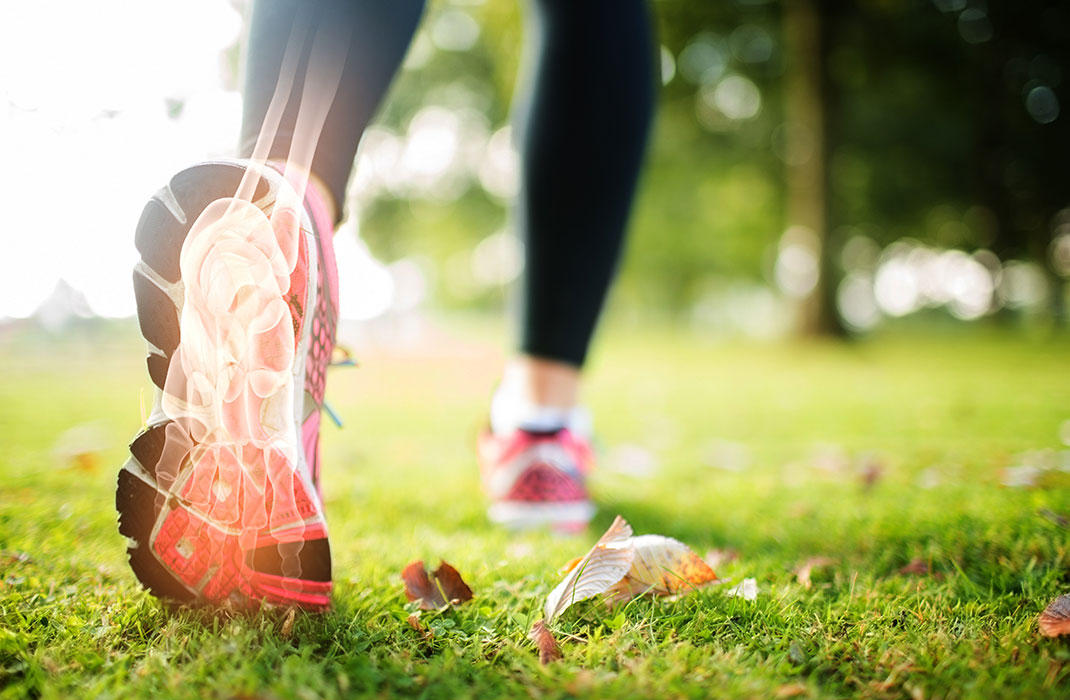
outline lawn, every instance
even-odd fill
[[[82,328],[61,337],[6,329],[0,350],[0,696],[329,698],[355,695],[433,697],[1067,697],[1070,693],[1070,645],[1038,636],[1036,616],[1053,597],[1070,591],[1070,477],[1067,446],[1069,342],[988,332],[897,333],[853,344],[750,344],[709,342],[679,331],[610,329],[595,352],[587,395],[594,413],[603,463],[592,484],[601,508],[591,532],[579,537],[503,533],[485,523],[472,449],[501,354],[493,333],[479,323],[434,324],[422,341],[363,343],[360,369],[335,369],[327,397],[346,426],[325,428],[327,506],[336,576],[333,611],[323,616],[299,615],[290,630],[277,610],[245,615],[169,609],[140,590],[125,561],[112,504],[115,470],[125,457],[125,444],[140,424],[139,393],[150,402],[139,341],[130,326]],[[640,598],[611,611],[595,601],[575,605],[554,623],[565,658],[544,667],[527,635],[564,563],[583,553],[619,512],[641,533],[658,533],[682,539],[701,555],[722,549],[717,574],[731,581],[676,600]],[[452,611],[421,613],[422,633],[410,626],[399,571],[412,559],[454,564],[475,591],[475,600]],[[73,464],[68,457],[71,427],[80,425],[89,453]],[[757,579],[759,594],[752,602],[724,592],[747,576]],[[805,587],[794,572],[811,557],[827,557]],[[1033,487],[1003,486],[1011,475]]]

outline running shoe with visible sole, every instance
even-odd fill
[[[546,432],[536,432],[519,429],[500,437],[489,430],[481,434],[477,447],[484,489],[491,502],[488,508],[488,516],[491,521],[513,529],[548,527],[559,532],[576,532],[584,530],[596,511],[586,488],[586,480],[594,465],[593,452],[587,440],[568,429]]]
[[[337,290],[329,219],[323,203],[311,186],[299,211],[284,208],[279,202],[297,200],[282,174],[269,168],[255,168],[259,178],[249,202],[232,199],[251,164],[243,160],[200,163],[176,174],[147,204],[138,223],[135,244],[141,255],[133,274],[140,327],[148,345],[147,369],[156,388],[153,412],[130,446],[131,456],[119,472],[116,499],[120,533],[127,538],[130,564],[139,581],[158,597],[184,603],[246,608],[265,603],[323,610],[331,603],[331,557],[319,483],[318,433],[326,375],[336,327]]]

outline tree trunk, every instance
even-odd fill
[[[798,300],[797,329],[803,335],[842,334],[843,330],[836,313],[832,257],[828,244],[828,146],[827,101],[830,97],[825,76],[825,39],[821,11],[814,0],[792,0],[783,4],[782,28],[787,66],[784,84],[784,99],[786,122],[785,137],[787,201],[787,230],[795,234],[794,238],[806,241],[818,264],[817,283],[810,292]]]

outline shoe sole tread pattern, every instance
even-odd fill
[[[269,539],[277,544],[239,546],[237,533],[211,519],[224,504],[206,487],[190,453],[194,440],[184,429],[155,410],[151,422],[131,443],[131,457],[119,472],[116,495],[120,533],[128,539],[129,562],[140,582],[156,596],[184,603],[236,603],[244,606],[259,600],[323,610],[329,603],[331,571],[330,551],[317,502],[296,472],[292,492],[285,483],[291,513],[314,525],[306,534],[293,528]],[[139,221],[134,243],[142,257],[133,274],[140,328],[150,348],[147,360],[149,376],[162,393],[171,363],[180,344],[183,290],[180,270],[183,243],[201,212],[223,193],[235,193],[246,168],[239,162],[215,162],[196,165],[175,175],[147,204]],[[249,488],[232,483],[226,507],[241,513]],[[270,206],[271,185],[262,178],[252,199],[264,211]],[[274,498],[270,482],[261,497],[268,501]],[[187,499],[200,496],[199,507]]]

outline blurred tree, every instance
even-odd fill
[[[632,224],[633,230],[615,304],[687,318],[696,306],[722,302],[741,288],[784,286],[777,263],[793,223],[813,231],[820,277],[803,296],[803,329],[837,331],[834,301],[844,243],[862,233],[881,247],[906,237],[944,248],[990,249],[1000,256],[1045,260],[1056,214],[1070,204],[1066,176],[1070,134],[1064,74],[1070,64],[1070,10],[1055,0],[980,3],[975,0],[737,0],[721,3],[661,0],[650,3],[657,27],[663,87],[655,133]],[[521,16],[524,2],[433,1],[402,73],[378,122],[403,153],[420,110],[437,106],[460,115],[473,152],[454,160],[460,174],[448,189],[429,191],[394,185],[355,197],[364,236],[385,259],[426,254],[443,304],[501,306],[501,287],[457,290],[447,269],[463,271],[477,244],[507,225],[507,195],[490,193],[475,172],[488,138],[506,125],[523,38]]]
[[[1066,160],[1070,151],[1070,120],[1058,114],[1062,72],[1070,63],[1070,17],[1064,3],[1040,0],[984,4],[963,0],[868,0],[856,3],[825,2],[828,40],[826,109],[831,113],[829,177],[831,230],[842,233],[833,245],[842,245],[847,231],[864,229],[882,245],[907,236],[935,245],[968,249],[989,248],[1002,258],[1021,257],[1043,261],[1051,238],[1051,219],[1068,204]]]
[[[812,0],[794,0],[783,5],[782,24],[785,53],[789,57],[784,82],[785,122],[783,126],[787,193],[787,235],[801,240],[786,243],[800,247],[800,255],[809,255],[813,265],[813,284],[800,297],[798,329],[805,334],[836,333],[842,331],[835,308],[830,259],[833,252],[828,240],[827,155],[827,112],[831,98],[826,75],[828,36],[821,26],[828,23],[823,15],[830,3],[820,7]]]

